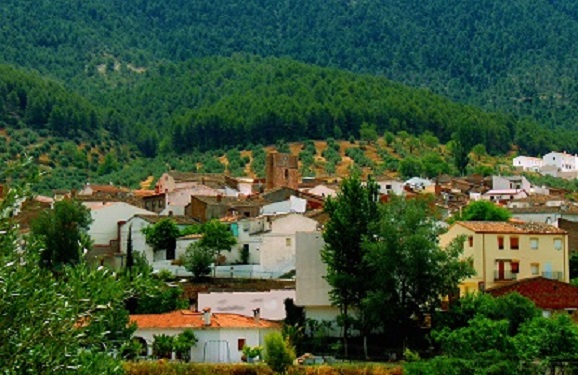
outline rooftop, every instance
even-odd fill
[[[477,233],[503,233],[526,234],[566,234],[566,231],[544,223],[524,222],[506,222],[484,221],[462,221],[455,223],[464,227]]]
[[[199,328],[208,329],[231,328],[280,328],[280,323],[260,318],[258,322],[253,318],[237,314],[223,313],[211,313],[211,326],[205,326],[203,317],[204,313],[187,310],[179,310],[173,312],[161,314],[152,314],[130,315],[130,321],[136,323],[139,329],[156,328]]]
[[[169,218],[173,220],[177,225],[192,225],[200,223],[195,219],[191,217],[179,215],[170,216],[150,215],[138,214],[133,217],[138,217],[152,224],[154,224],[161,220],[165,218]]]

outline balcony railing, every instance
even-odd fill
[[[547,272],[542,272],[542,276],[545,278],[555,280],[563,280],[564,278],[564,273],[561,271],[549,271]]]
[[[507,281],[516,280],[517,278],[517,273],[513,273],[510,271],[501,271],[495,270],[494,273],[494,281]]]

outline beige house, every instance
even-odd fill
[[[544,223],[482,222],[469,221],[471,222],[457,222],[450,227],[447,233],[440,236],[440,245],[445,248],[455,238],[459,236],[465,236],[464,251],[464,257],[471,258],[476,274],[463,282],[460,286],[460,294],[469,293],[501,285],[506,283],[531,277],[541,276],[566,282],[569,282],[569,269],[568,236],[566,231]]]

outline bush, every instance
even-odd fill
[[[264,359],[274,372],[279,373],[285,373],[295,358],[295,354],[293,348],[290,347],[279,332],[272,332],[265,336],[265,348]]]
[[[197,242],[195,242],[188,246],[186,250],[185,257],[184,266],[186,270],[192,273],[196,279],[201,278],[210,274],[211,270],[211,265],[213,261],[213,255],[210,249],[202,246]]]

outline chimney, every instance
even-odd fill
[[[222,196],[223,195],[219,194],[217,196],[217,201],[219,204],[222,200]]]
[[[254,309],[253,310],[253,315],[255,323],[259,323],[260,321],[260,308],[256,308]]]
[[[204,326],[210,326],[211,324],[211,308],[208,307],[203,309],[203,318]]]

